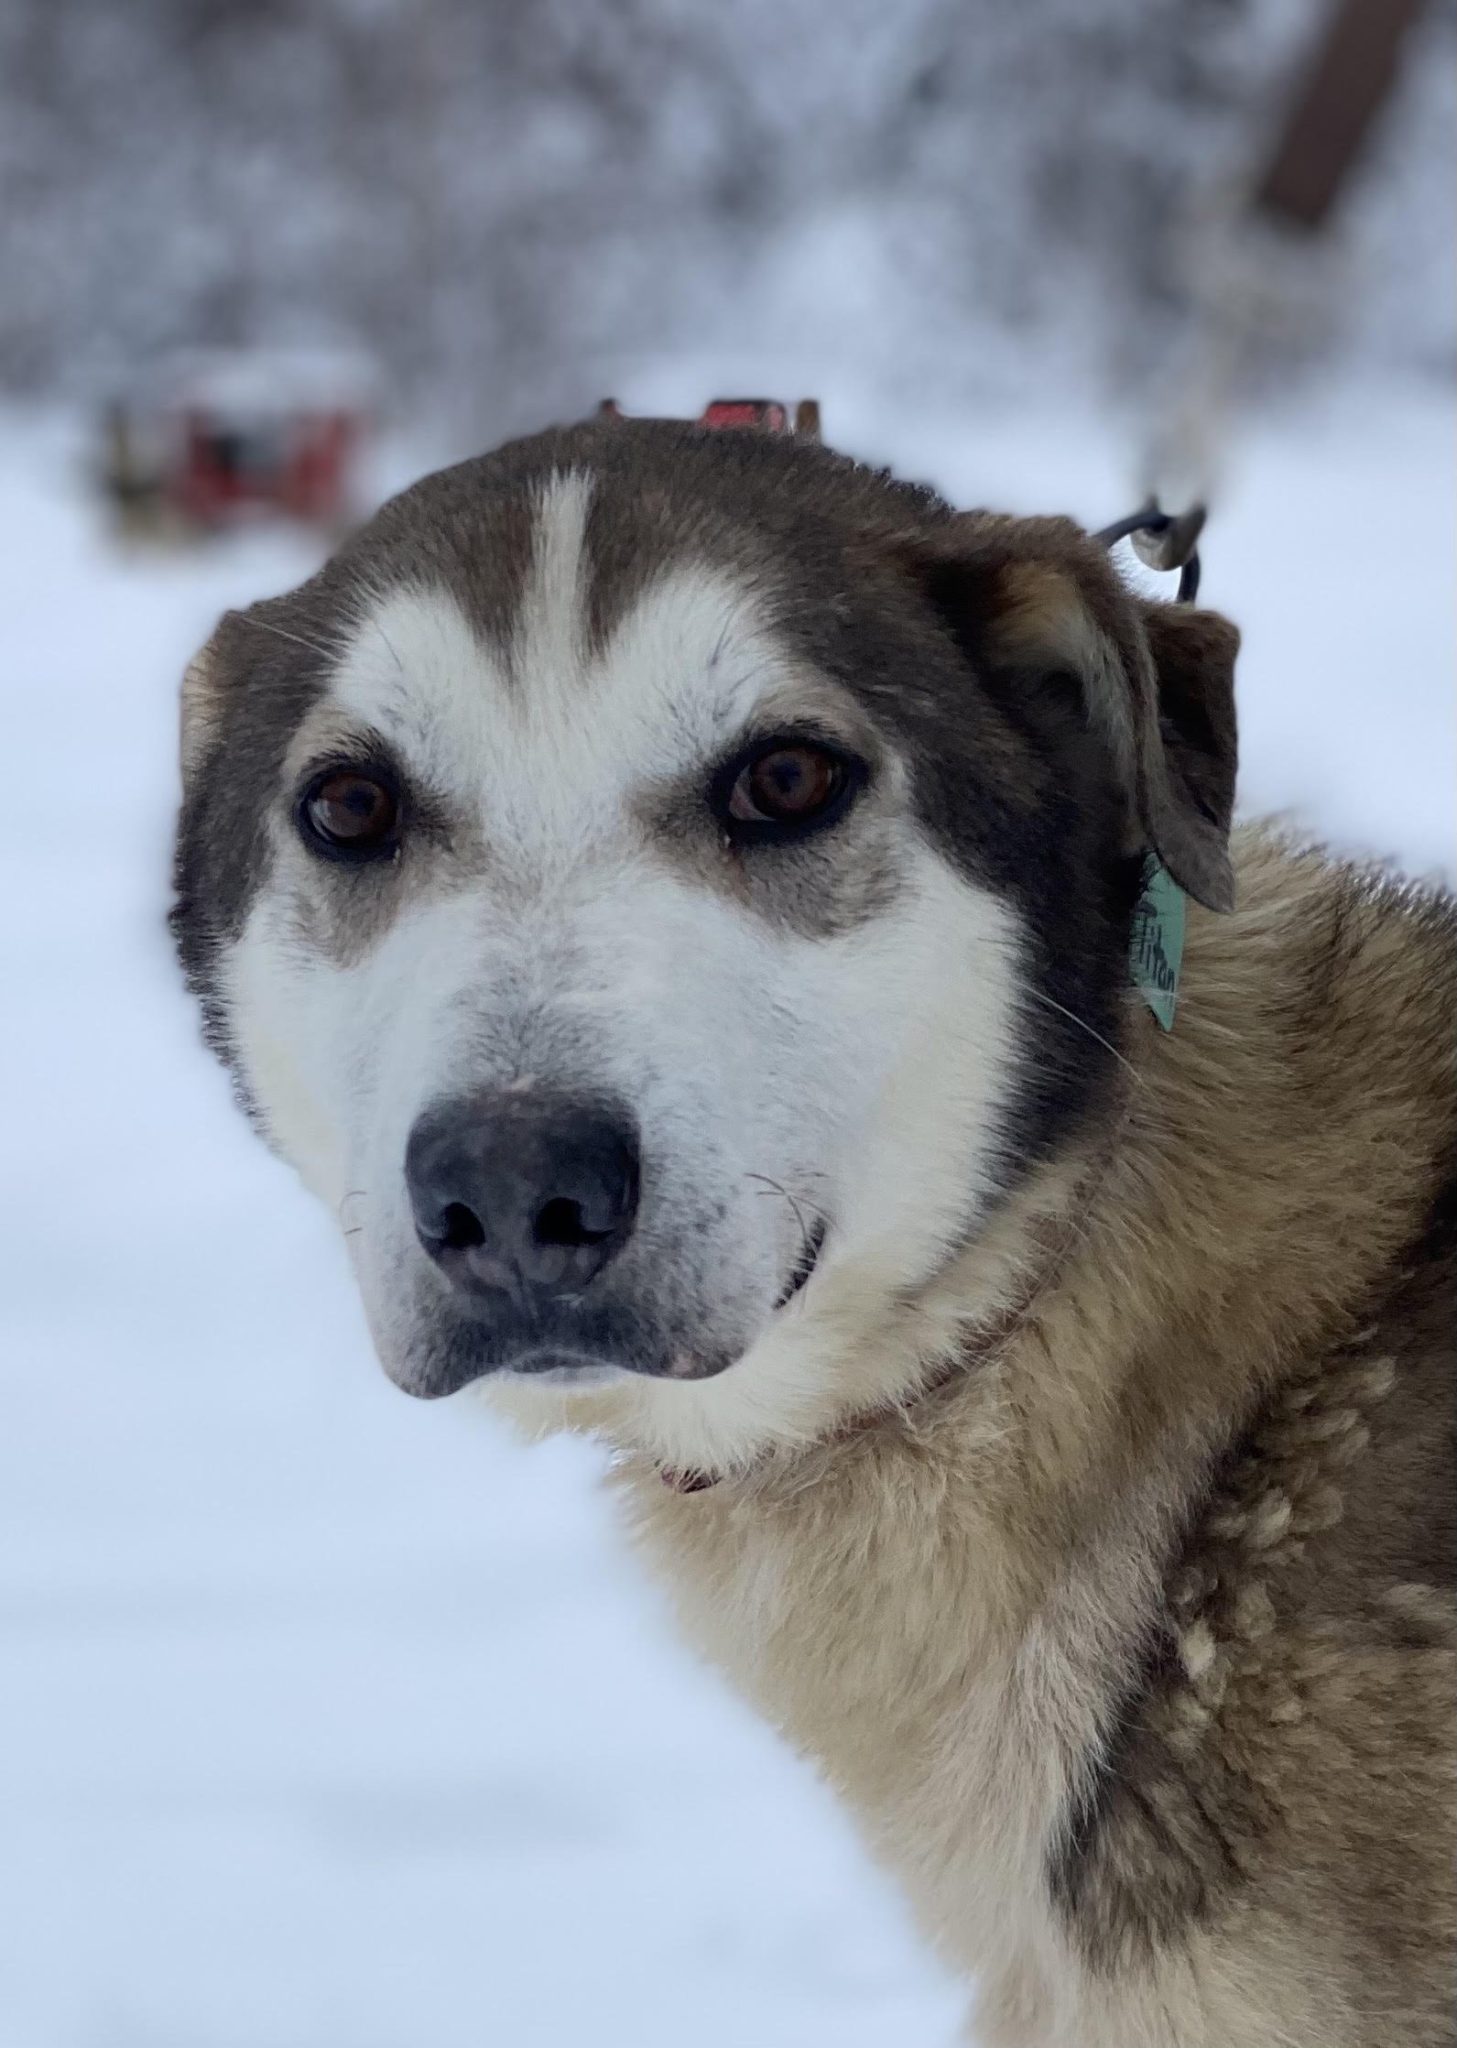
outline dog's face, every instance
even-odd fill
[[[1035,1167],[1071,1142],[1101,1098],[1122,1025],[1129,913],[1149,844],[1197,896],[1222,902],[1232,765],[1231,631],[1206,615],[1137,606],[1075,528],[965,516],[803,443],[616,423],[543,437],[427,480],[393,502],[302,590],[225,619],[186,682],[176,925],[189,976],[262,1130],[339,1217],[386,1369],[409,1392],[445,1394],[484,1374],[575,1386],[633,1374],[681,1405],[725,1374],[765,1428],[797,1411],[815,1321],[916,1290]]]

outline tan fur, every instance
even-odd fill
[[[1126,1102],[1076,1167],[1049,1177],[915,1306],[866,1319],[874,1341],[847,1347],[844,1421],[873,1392],[888,1414],[817,1447],[789,1444],[692,1495],[664,1485],[646,1408],[583,1396],[557,1415],[618,1438],[621,1485],[639,1543],[670,1583],[687,1632],[839,1790],[945,1958],[980,1982],[979,2040],[1006,2048],[1429,2048],[1451,2040],[1453,1636],[1450,1612],[1418,1554],[1432,1443],[1450,1401],[1451,1330],[1437,1334],[1425,1275],[1410,1258],[1450,1160],[1454,1116],[1452,939],[1444,914],[1416,898],[1252,834],[1238,843],[1240,909],[1226,918],[1192,909],[1182,1001],[1174,1032],[1133,1021]],[[1145,1686],[1130,1747],[1108,1759],[1128,1804],[1104,1815],[1071,1911],[1048,1884],[1068,1812],[1113,1737],[1114,1710],[1162,1618],[1178,1652]],[[1018,1275],[1038,1275],[1035,1300],[1013,1335],[919,1398],[951,1329],[973,1330],[1005,1303]],[[1205,1826],[1231,1867],[1204,1885]]]
[[[214,740],[218,719],[217,697],[211,655],[211,643],[207,644],[190,661],[184,673],[181,688],[181,710],[179,734],[180,765],[184,777],[191,774]]]

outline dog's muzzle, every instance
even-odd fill
[[[700,1293],[706,1249],[693,1205],[671,1202],[658,1185],[652,1224],[643,1217],[643,1158],[636,1117],[612,1096],[575,1096],[531,1080],[433,1104],[410,1132],[403,1168],[415,1235],[428,1260],[412,1315],[412,1337],[389,1371],[409,1393],[436,1400],[493,1371],[584,1385],[616,1372],[706,1379],[738,1361],[765,1315],[786,1306],[816,1267],[825,1231],[808,1228],[782,1281],[754,1312],[752,1291],[733,1309],[706,1307]]]

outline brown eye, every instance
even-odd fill
[[[308,787],[300,804],[299,824],[305,838],[315,850],[337,859],[361,861],[389,856],[396,848],[400,804],[392,784],[375,770],[333,769],[317,777]]]
[[[792,835],[794,829],[826,821],[838,812],[853,786],[852,765],[845,757],[812,741],[778,741],[760,749],[740,766],[729,790],[727,809],[730,822],[771,828],[773,836]]]

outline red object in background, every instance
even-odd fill
[[[792,411],[783,403],[766,399],[720,399],[711,400],[694,423],[704,429],[753,430],[816,440],[820,439],[820,410],[818,401],[811,399],[800,400]],[[627,417],[615,399],[603,399],[597,409],[597,418],[622,420]]]
[[[288,519],[328,529],[342,528],[359,511],[359,463],[378,409],[378,377],[367,360],[346,350],[258,349],[194,352],[153,365],[132,392],[117,396],[105,409],[97,474],[125,531],[201,535],[253,520]]]
[[[251,512],[275,512],[311,523],[340,523],[347,514],[350,464],[359,436],[359,418],[348,410],[281,409],[274,416],[229,416],[227,412],[194,406],[184,414],[178,462],[167,482],[169,494],[188,519],[206,527],[220,525]]]
[[[776,433],[789,432],[789,419],[786,406],[773,401],[717,399],[711,402],[700,417],[698,424],[713,429],[757,428]]]

